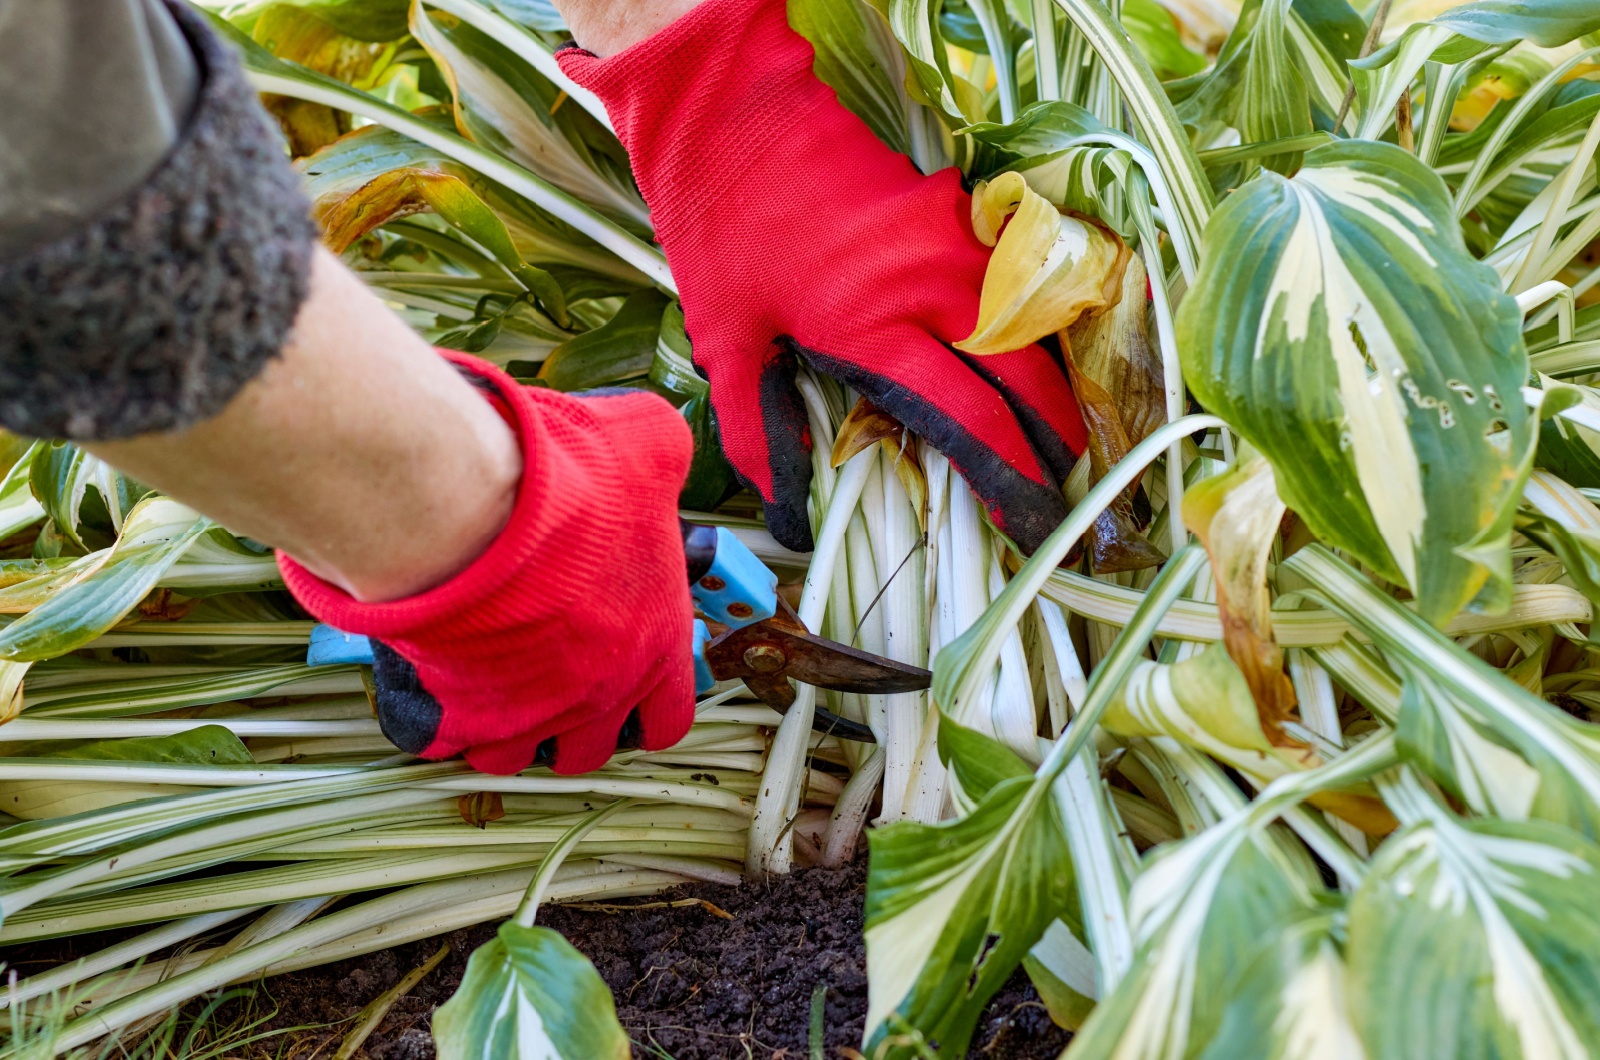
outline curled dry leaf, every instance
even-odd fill
[[[1129,254],[1113,304],[1083,317],[1059,335],[1069,374],[1089,435],[1088,470],[1082,484],[1085,490],[1122,459],[1130,449],[1165,421],[1165,398],[1160,359],[1150,349],[1145,319],[1145,271],[1139,256]],[[1098,517],[1088,533],[1088,546],[1094,572],[1102,574],[1143,569],[1161,564],[1166,555],[1143,536],[1135,508],[1137,481]]]
[[[529,291],[536,296],[558,325],[569,324],[563,290],[549,273],[525,262],[501,218],[473,189],[465,179],[436,166],[406,166],[385,172],[350,192],[324,195],[313,204],[313,213],[324,232],[324,242],[336,253],[342,253],[354,242],[385,223],[429,210],[490,252]]]
[[[267,6],[254,26],[252,38],[276,55],[360,88],[368,88],[387,67],[395,51],[393,46],[354,39],[300,8],[285,4]],[[263,104],[281,125],[293,158],[308,156],[351,130],[352,120],[348,113],[320,103],[271,94],[263,96]]]
[[[1241,446],[1236,464],[1222,474],[1203,480],[1185,492],[1181,511],[1186,525],[1198,536],[1211,559],[1226,651],[1246,680],[1260,716],[1262,728],[1275,748],[1304,746],[1285,732],[1284,723],[1294,718],[1298,700],[1284,667],[1283,654],[1273,637],[1267,580],[1269,553],[1287,507],[1278,496],[1272,466],[1253,448]]]
[[[464,823],[483,830],[489,822],[499,820],[506,816],[501,792],[472,792],[459,795],[457,802],[458,812]]]
[[[978,322],[972,335],[954,345],[971,354],[993,354],[1014,351],[1072,324],[1084,313],[1110,304],[1117,297],[1129,252],[1119,237],[1096,222],[1061,214],[1056,207],[1028,187],[1020,174],[1008,173],[985,185],[974,199],[974,226],[980,238],[993,233],[1009,214],[986,271],[980,301]]]
[[[1142,258],[1130,253],[1121,275],[1121,284],[1116,300],[1103,310],[1083,316],[1067,330],[1063,344],[1079,374],[1088,377],[1109,393],[1119,414],[1129,445],[1136,445],[1167,420],[1164,374],[1160,355],[1151,345],[1147,326],[1148,278]]]
[[[830,458],[832,467],[838,467],[874,444],[880,444],[892,459],[896,475],[909,496],[922,528],[926,529],[927,502],[928,496],[926,478],[918,453],[918,440],[896,419],[864,398],[860,398],[836,433],[834,447]]]

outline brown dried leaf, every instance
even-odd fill
[[[163,588],[152,591],[138,606],[138,613],[143,620],[162,621],[177,621],[186,617],[200,602],[198,598],[190,599],[180,597],[175,600],[173,590]]]
[[[1074,350],[1065,331],[1061,337],[1069,376],[1088,430],[1089,486],[1100,479],[1132,449],[1116,400],[1105,387],[1079,370]],[[1144,537],[1134,516],[1133,504],[1137,480],[1095,519],[1086,538],[1094,572],[1102,574],[1143,569],[1159,565],[1166,559],[1165,554]]]
[[[341,253],[358,239],[390,221],[435,209],[435,199],[441,193],[472,194],[465,182],[449,174],[422,167],[405,167],[381,174],[349,194],[326,196],[314,203],[313,214],[324,231],[324,242],[334,253]]]
[[[350,38],[308,12],[284,3],[263,10],[251,33],[254,40],[279,58],[298,63],[361,89],[369,87],[375,73],[387,64],[393,52],[388,46]],[[325,105],[268,94],[262,101],[283,128],[293,157],[300,158],[315,152],[351,130],[351,117],[347,113]]]
[[[880,442],[893,441],[897,449],[905,432],[904,426],[897,420],[864,398],[860,398],[837,431],[831,457],[831,466],[838,467],[869,447]]]
[[[874,444],[879,444],[890,457],[897,477],[907,492],[922,528],[926,529],[928,494],[926,476],[919,457],[917,440],[900,422],[862,397],[851,410],[837,432],[831,456],[831,466],[838,467]]]
[[[502,796],[499,792],[473,792],[460,795],[457,801],[459,814],[464,822],[471,826],[484,829],[489,822],[501,819],[506,816]]]
[[[1166,401],[1163,369],[1159,353],[1152,348],[1147,329],[1147,274],[1140,256],[1130,254],[1122,273],[1114,304],[1095,314],[1082,318],[1066,331],[1077,371],[1094,381],[1108,393],[1122,423],[1129,446],[1137,445],[1166,421]]]

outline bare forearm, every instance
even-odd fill
[[[289,552],[314,572],[363,600],[395,599],[428,589],[461,570],[487,546],[504,524],[514,500],[522,463],[512,434],[494,408],[329,253],[316,252],[309,293],[285,350],[218,415],[185,430],[89,444],[105,460],[242,533]]]
[[[701,0],[552,0],[566,20],[577,44],[598,56],[610,56],[656,33],[698,5]]]

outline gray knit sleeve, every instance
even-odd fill
[[[179,428],[215,414],[281,349],[305,293],[316,228],[279,134],[262,111],[233,54],[183,0],[0,0],[0,132],[0,425],[27,435],[101,439]]]

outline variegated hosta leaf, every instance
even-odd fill
[[[44,752],[37,757],[101,761],[204,765],[254,765],[249,750],[230,729],[219,725],[203,725],[172,736],[102,740]],[[40,820],[79,814],[148,798],[192,793],[203,789],[178,785],[132,784],[117,781],[114,774],[103,783],[62,784],[58,781],[0,780],[0,810],[24,820]],[[28,664],[0,664],[0,666],[27,668]]]
[[[908,119],[910,103],[904,89],[906,74],[904,54],[880,11],[866,0],[788,0],[787,11],[791,27],[813,44],[816,54],[814,68],[818,78],[835,90],[842,105],[864,121],[885,144],[906,155],[912,151]]]
[[[281,588],[283,582],[274,552],[262,546],[252,546],[221,527],[213,527],[196,538],[158,583],[159,588],[180,589],[184,596],[192,598],[216,594]]]
[[[30,444],[0,481],[0,541],[36,523],[45,517],[46,511],[34,494],[31,485],[31,467],[36,455],[50,446],[49,442],[38,441]]]
[[[1238,130],[1242,143],[1261,143],[1309,133],[1313,128],[1308,88],[1293,59],[1286,30],[1290,14],[1290,0],[1264,0],[1241,19],[1219,57],[1217,65],[1201,87],[1178,107],[1178,114],[1188,124],[1200,127],[1214,122]],[[1287,174],[1299,166],[1300,156],[1291,153],[1262,158],[1261,165]]]
[[[1276,746],[1267,736],[1248,684],[1221,644],[1213,644],[1198,654],[1173,664],[1140,661],[1101,722],[1108,731],[1123,736],[1171,736],[1240,771],[1260,787],[1282,776],[1320,766],[1321,758],[1309,747]],[[1394,821],[1374,795],[1364,791],[1325,790],[1310,796],[1310,802],[1347,820],[1370,834],[1383,834],[1394,828]]]
[[[1127,239],[1137,234],[1129,202],[1145,188],[1144,177],[1128,149],[1115,144],[1124,135],[1103,125],[1090,112],[1070,102],[1056,101],[1030,105],[1013,123],[978,123],[962,131],[989,150],[978,162],[989,172],[1003,168],[1020,173],[1034,191],[1059,207],[1097,217]]]
[[[1282,568],[1308,580],[1315,596],[1376,644],[1403,679],[1397,742],[1403,756],[1477,813],[1514,819],[1532,817],[1560,823],[1591,837],[1600,837],[1600,727],[1585,723],[1544,701],[1434,629],[1321,546],[1311,544],[1285,561]]]
[[[1508,576],[1510,526],[1532,445],[1532,424],[1518,392],[1528,372],[1518,310],[1489,269],[1469,256],[1442,180],[1407,151],[1379,142],[1340,142],[1307,153],[1305,167],[1290,180],[1267,172],[1229,196],[1207,227],[1202,274],[1179,311],[1178,338],[1186,379],[1205,405],[1228,420],[1273,463],[1280,495],[1322,539],[1349,551],[1390,579],[1410,586],[1426,619],[1442,626],[1491,579]]]
[[[490,5],[507,17],[531,29],[547,32],[564,33],[568,28],[562,15],[550,0],[486,0]]]
[[[556,107],[561,90],[484,32],[444,12],[428,10],[421,2],[412,6],[411,31],[439,65],[454,91],[458,126],[475,142],[515,161],[595,207],[641,225],[648,224],[648,210],[633,189],[620,150],[614,157],[589,146],[610,135],[579,107]]]
[[[1509,724],[1473,699],[1460,695],[1424,668],[1400,664],[1404,679],[1397,739],[1403,754],[1476,812],[1520,821],[1535,816],[1559,820],[1594,816],[1595,785],[1600,779],[1600,764],[1591,755],[1600,748],[1600,732],[1587,733],[1585,739],[1574,741],[1563,718],[1535,710]]]
[[[108,514],[113,532],[120,532],[130,510],[151,491],[77,446],[63,442],[41,443],[33,452],[29,473],[32,491],[59,532],[78,545],[88,547],[80,535],[82,506],[88,489],[92,487],[99,495]]]
[[[1499,1057],[1527,1060],[1581,1060],[1600,1054],[1600,982],[1594,956],[1600,949],[1600,847],[1562,827],[1543,823],[1455,819],[1414,785],[1411,799],[1391,799],[1409,827],[1384,843],[1350,905],[1347,949],[1351,1008],[1371,1056],[1384,1058]]]
[[[1392,120],[1395,104],[1426,62],[1461,63],[1493,46],[1526,40],[1545,48],[1558,47],[1600,29],[1600,8],[1590,0],[1481,0],[1453,8],[1426,22],[1412,24],[1395,40],[1365,59],[1351,62],[1352,73],[1362,104],[1361,137],[1379,136]]]
[[[911,1047],[895,1040],[897,1029],[914,1029],[949,1055],[963,1055],[980,1011],[1055,919],[1076,919],[1070,860],[1059,815],[1045,785],[1025,774],[996,782],[967,817],[935,825],[901,822],[870,831],[871,859],[864,921],[870,995],[863,1052],[887,1060],[916,1056]],[[996,776],[1014,767],[1015,757],[996,765]]]
[[[1259,711],[1263,730],[1275,745],[1290,746],[1296,743],[1285,735],[1283,725],[1292,718],[1297,698],[1284,666],[1283,655],[1273,638],[1267,581],[1268,563],[1286,506],[1278,497],[1271,465],[1253,449],[1243,446],[1235,464],[1223,473],[1202,480],[1184,494],[1182,508],[1183,521],[1200,539],[1210,556],[1226,650],[1247,681]]]
[[[1009,353],[1069,325],[1085,312],[1105,306],[1117,297],[1128,250],[1117,236],[1093,223],[1065,215],[1029,187],[1019,173],[1007,173],[973,190],[974,227],[981,237],[998,229],[998,221],[1009,215],[986,270],[975,332],[954,346],[971,354]]]
[[[1333,917],[1315,913],[1270,933],[1257,956],[1246,965],[1232,985],[1218,1031],[1198,1057],[1207,1060],[1367,1060],[1367,1054],[1356,1031],[1349,1010],[1348,971],[1333,934]]]
[[[164,497],[152,496],[136,504],[123,522],[121,535],[113,547],[86,558],[70,583],[53,591],[46,601],[0,631],[0,659],[11,661],[41,661],[81,648],[129,614],[188,549],[213,524],[195,511]]]
[[[907,87],[914,87],[928,104],[952,127],[964,126],[983,117],[982,92],[965,79],[951,74],[946,46],[938,25],[939,4],[933,0],[888,0],[888,20],[894,36],[904,47],[911,76]]]
[[[1132,968],[1111,995],[1101,1001],[1063,1055],[1064,1060],[1158,1060],[1195,1055],[1221,1026],[1227,1006],[1236,999],[1231,987],[1264,946],[1271,946],[1287,923],[1296,922],[1314,910],[1312,885],[1261,832],[1234,818],[1158,853],[1134,884],[1131,907],[1139,948]]]
[[[474,951],[459,989],[434,1015],[432,1027],[440,1060],[624,1060],[632,1054],[629,1039],[619,1023],[611,993],[588,960],[554,930],[508,922],[501,924],[496,938]]]

